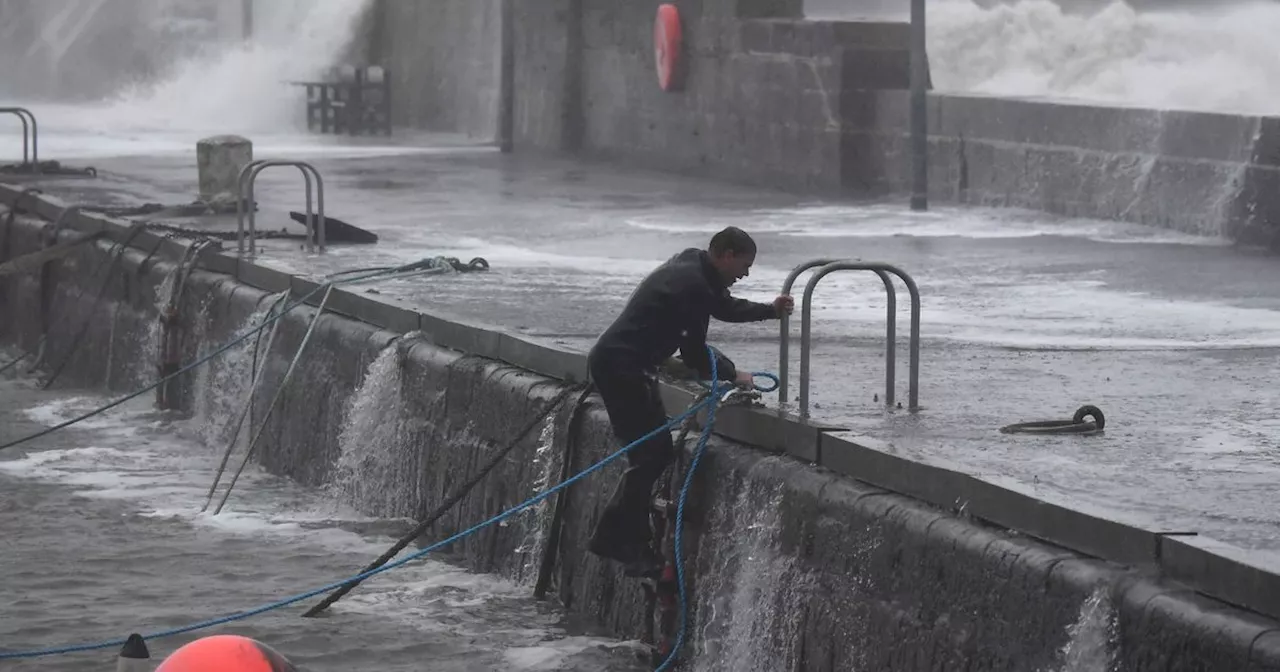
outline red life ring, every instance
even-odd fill
[[[655,60],[659,84],[663,91],[671,91],[675,84],[675,76],[681,49],[681,23],[678,10],[674,4],[664,3],[658,7],[654,30]]]

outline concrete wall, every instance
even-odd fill
[[[1069,669],[1081,659],[1108,670],[1280,670],[1280,622],[1210,599],[1189,586],[1279,615],[1275,577],[1194,551],[1194,544],[1119,527],[1025,499],[953,472],[926,467],[756,411],[725,408],[716,431],[740,440],[716,439],[698,475],[687,518],[694,613],[692,649],[708,669],[837,670]],[[555,379],[582,375],[581,356],[551,351],[510,336],[388,306],[366,295],[334,290],[298,376],[284,391],[284,406],[271,422],[260,459],[269,470],[317,486],[332,479],[346,407],[378,353],[401,332],[418,328],[424,337],[397,343],[400,406],[391,438],[376,445],[398,464],[393,481],[367,482],[360,506],[372,514],[421,516],[511,437],[563,384]],[[48,366],[68,351],[79,317],[90,314],[98,286],[107,288],[84,345],[62,384],[102,385],[110,369],[112,386],[126,390],[154,374],[156,305],[182,251],[179,243],[144,231],[109,273],[106,242],[50,265],[45,276],[16,276],[4,282],[0,338],[32,349],[42,333],[40,314],[50,318]],[[554,590],[567,609],[624,638],[637,637],[644,611],[639,585],[585,552],[587,536],[621,466],[615,464],[572,488]],[[310,292],[315,284],[216,253],[206,253],[183,296],[177,324],[185,360],[245,329],[248,318],[274,291]],[[528,439],[430,534],[439,539],[533,495],[540,468]],[[530,536],[546,535],[532,516],[458,542],[455,557],[474,569],[527,579],[531,560],[515,551]],[[261,404],[271,397],[312,316],[305,306],[286,316],[271,354]],[[617,449],[598,401],[593,398],[575,439],[577,471]],[[217,390],[239,401],[232,363],[223,372],[188,374],[176,389],[182,408],[206,405]],[[23,217],[6,233],[14,256],[42,249],[44,224]],[[98,216],[73,215],[63,236],[104,229],[110,240],[123,240],[126,226]],[[568,408],[557,412],[554,456],[565,451]],[[36,210],[52,218],[64,204],[42,196]],[[692,396],[671,385],[664,390],[672,402]],[[0,185],[0,203],[11,203],[17,190]],[[1004,519],[1021,534],[982,521]],[[1132,566],[1098,557],[1133,557]],[[1064,548],[1097,548],[1093,557]],[[897,492],[873,484],[896,481]],[[1062,539],[1057,546],[1032,537]]]
[[[646,167],[834,195],[879,196],[908,192],[910,157],[907,148],[908,27],[905,23],[813,21],[798,18],[806,9],[799,0],[680,0],[685,39],[683,88],[665,93],[657,85],[653,51],[654,4],[577,0],[514,3],[513,136],[517,151],[564,151]],[[1277,247],[1277,158],[1273,119],[933,93],[929,105],[931,195],[935,201],[1023,207],[1057,214],[1131,221]],[[489,95],[491,51],[476,57],[475,91],[445,97],[457,109],[474,110],[499,103]],[[403,74],[427,90],[459,91],[456,79],[432,75],[442,66],[394,48],[398,62],[422,75]],[[453,30],[431,52],[464,53],[476,49],[473,31]],[[499,29],[490,21],[499,0],[472,2],[472,25],[483,25],[488,39],[498,40]],[[431,123],[453,129],[457,112],[420,106]],[[438,0],[420,5],[436,7],[445,17],[457,12],[456,2]],[[436,34],[420,17],[416,31]]]
[[[649,167],[801,189],[838,189],[848,168],[841,150],[841,90],[907,87],[906,31],[904,25],[814,23],[799,20],[800,3],[788,0],[686,0],[680,3],[684,44],[679,91],[662,91],[657,82],[653,44],[654,4],[592,0],[558,0],[554,3],[519,3],[516,10],[515,145],[525,149],[562,150]]]
[[[1205,235],[1224,235],[1245,243],[1274,244],[1280,213],[1277,197],[1280,136],[1277,119],[1220,114],[1108,107],[979,96],[939,95],[930,95],[928,118],[930,137],[930,195],[946,202],[1019,207],[1072,216],[1131,221]],[[851,186],[864,193],[891,193],[909,190],[910,168],[907,95],[900,92],[878,92],[847,97],[845,151],[862,156],[863,173]]]
[[[392,115],[396,125],[430,130],[462,133],[485,139],[493,139],[497,128],[497,117],[500,16],[498,1],[492,0],[379,0],[373,11],[381,13],[376,52],[392,74]]]

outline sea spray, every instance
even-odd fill
[[[339,438],[340,455],[328,486],[336,495],[365,514],[383,517],[409,517],[416,514],[411,505],[420,499],[420,483],[416,452],[408,444],[409,426],[403,394],[403,355],[398,343],[393,343],[381,351],[368,368],[365,376],[351,399]]]
[[[1116,668],[1115,647],[1118,640],[1116,614],[1105,586],[1099,586],[1082,604],[1077,620],[1067,628],[1069,639],[1060,651],[1062,664],[1059,672],[1113,672]]]
[[[523,585],[532,585],[539,571],[555,498],[548,498],[520,513],[518,518],[525,532],[521,543],[515,552],[521,556],[519,573],[516,579]],[[550,414],[544,422],[532,462],[531,472],[536,476],[528,494],[531,497],[543,492],[553,486],[561,465],[561,452],[556,450],[556,429],[555,414]]]
[[[197,369],[193,395],[193,412],[199,440],[206,445],[220,448],[230,441],[247,396],[252,388],[255,338],[249,337]],[[197,357],[203,357],[226,344],[220,340],[208,338],[211,325],[206,305],[196,322],[197,326],[195,334],[199,344]],[[230,332],[228,339],[241,335],[261,325],[268,316],[278,297],[272,296],[263,300],[252,314]],[[265,350],[269,325],[260,332],[262,339],[258,349],[258,366],[261,371],[269,354]],[[239,429],[235,438],[239,444],[246,443],[252,431],[246,421]]]
[[[753,482],[739,483],[737,497],[717,502],[706,529],[715,530],[715,541],[704,546],[710,561],[698,578],[699,655],[692,664],[698,672],[765,672],[794,669],[800,618],[796,618],[808,601],[812,586],[806,574],[798,567],[795,559],[779,551],[780,512],[783,496],[781,486]]]

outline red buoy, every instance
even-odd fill
[[[676,87],[676,75],[679,62],[682,35],[679,11],[673,4],[665,3],[658,7],[654,30],[655,60],[659,84],[664,91],[669,91]]]
[[[191,642],[181,647],[165,659],[155,672],[298,672],[297,668],[283,656],[265,644],[249,638],[235,635],[213,635]]]

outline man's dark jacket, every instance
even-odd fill
[[[678,350],[685,364],[707,379],[712,371],[705,342],[710,318],[737,323],[761,321],[778,317],[774,306],[731,297],[727,286],[713,266],[706,250],[690,248],[677,254],[646,277],[632,294],[621,314],[602,335],[593,349],[591,357],[596,366],[627,370],[654,371]],[[720,380],[733,380],[737,369],[727,357],[718,356],[717,371]]]

